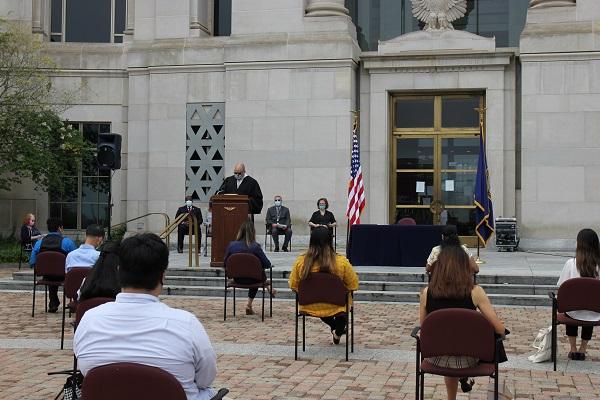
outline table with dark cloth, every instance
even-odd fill
[[[352,265],[359,266],[388,266],[411,267],[424,267],[432,248],[440,244],[443,225],[360,225],[352,226],[347,248],[347,256]]]

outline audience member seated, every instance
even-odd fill
[[[577,238],[576,256],[566,261],[557,284],[559,286],[569,279],[581,277],[599,278],[600,254],[600,246],[598,237],[595,231],[591,229],[583,229],[578,233]],[[593,326],[585,326],[581,327],[581,342],[579,350],[576,345],[576,341],[578,332],[578,326],[566,325],[566,334],[568,338],[570,346],[569,359],[576,360],[585,360],[585,355],[588,343],[592,336],[593,330]],[[583,310],[573,311],[566,313],[570,318],[583,321],[600,321],[600,314],[596,312]]]
[[[460,246],[468,256],[472,271],[475,274],[479,272],[479,268],[473,256],[465,245],[461,244],[457,233],[457,229],[455,225],[447,225],[442,228],[441,244],[433,248],[427,260],[426,269],[428,273],[432,272],[434,264],[437,260],[442,249],[447,246]]]
[[[329,204],[327,198],[320,198],[317,202],[318,210],[313,213],[308,223],[312,230],[317,227],[327,227],[333,236],[333,229],[336,225],[336,221],[334,216],[332,212],[328,211]]]
[[[181,384],[189,400],[209,400],[216,392],[211,386],[217,373],[216,356],[208,336],[202,325],[194,315],[186,311],[171,308],[159,300],[168,263],[169,251],[157,234],[145,233],[122,240],[119,250],[119,276],[123,291],[116,296],[116,301],[101,305],[86,312],[77,328],[74,339],[74,349],[81,371],[85,375],[94,367],[120,362],[138,363],[160,368],[172,374]]]
[[[31,251],[37,240],[42,238],[43,236],[36,226],[36,219],[34,214],[28,213],[24,217],[20,235],[21,243],[23,249],[27,251]]]
[[[279,235],[284,235],[284,242],[282,248],[283,252],[288,252],[288,246],[292,237],[291,220],[289,209],[282,205],[282,197],[278,195],[274,197],[274,206],[268,208],[266,215],[266,223],[268,231],[271,235],[275,244],[275,252],[279,252]]]
[[[90,271],[87,277],[83,281],[78,294],[78,300],[81,301],[97,297],[106,297],[115,298],[117,294],[121,292],[121,286],[119,281],[118,272],[119,259],[118,254],[118,243],[110,242],[105,244],[95,264]]]
[[[73,267],[86,267],[90,268],[94,266],[99,257],[100,253],[97,249],[103,241],[105,232],[101,226],[94,224],[87,226],[86,231],[85,242],[77,249],[70,252],[67,256],[65,264],[65,272],[68,273]]]
[[[331,244],[332,240],[330,231],[324,227],[315,227],[311,233],[308,251],[297,258],[290,273],[289,286],[293,291],[297,292],[301,281],[307,278],[310,272],[322,272],[336,275],[341,278],[348,292],[358,290],[359,282],[358,277],[352,266],[345,256],[335,253]],[[332,316],[341,312],[346,312],[345,306],[339,306],[331,304],[319,303],[300,307],[300,311],[318,317],[329,326],[334,344],[339,344],[341,336],[346,333],[345,328],[347,320],[347,316]]]
[[[449,308],[461,308],[479,310],[489,321],[493,326],[496,333],[502,335],[506,332],[503,323],[497,316],[484,290],[473,282],[469,255],[458,245],[443,246],[439,254],[434,273],[429,284],[422,292],[420,298],[420,322],[422,322],[428,314],[437,310]],[[466,356],[442,356],[427,360],[435,365],[447,368],[468,368],[477,365],[479,360]],[[455,400],[457,392],[459,379],[451,377],[444,377],[448,399]],[[473,381],[466,378],[461,378],[461,387],[463,391],[470,391]],[[502,353],[500,361],[506,361],[505,353]]]
[[[202,214],[201,209],[193,205],[192,196],[187,195],[189,196],[185,196],[185,206],[179,207],[176,213],[175,218],[182,214],[191,214],[195,215],[198,225],[199,232],[198,233],[198,243],[196,243],[198,252],[200,251],[200,244],[202,237],[201,226],[203,222]],[[178,226],[178,236],[177,249],[178,253],[183,253],[183,248],[184,238],[189,232],[189,224],[186,217]],[[192,234],[194,234],[194,228],[192,225]]]
[[[29,262],[33,268],[37,259],[37,254],[44,251],[56,251],[67,255],[76,248],[75,243],[69,238],[63,236],[63,224],[61,218],[49,218],[47,221],[48,234],[44,236],[42,240],[38,240],[33,247]],[[60,301],[58,297],[58,286],[48,286],[49,301],[48,312],[53,313],[57,311],[60,304]],[[64,277],[50,276],[44,276],[44,279],[54,281],[62,281]]]
[[[267,269],[271,267],[271,263],[266,256],[260,246],[256,241],[256,237],[254,223],[250,220],[245,220],[240,227],[235,241],[230,242],[225,252],[224,260],[224,264],[226,267],[228,257],[233,254],[242,253],[248,253],[253,254],[259,258],[263,269]],[[248,291],[248,299],[246,307],[246,315],[253,315],[255,314],[252,308],[253,301],[258,291],[258,288],[250,288]],[[236,279],[236,283],[247,284],[258,283],[250,278],[246,279]],[[270,286],[268,288],[270,295],[274,297],[276,294],[276,290]],[[266,273],[262,278],[266,280]]]

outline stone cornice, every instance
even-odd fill
[[[303,68],[309,68],[313,67],[322,68],[342,68],[346,67],[357,68],[358,64],[355,60],[350,58],[346,59],[324,59],[302,60],[265,61],[247,62],[226,62],[225,66],[227,70],[269,69],[278,68],[286,69]]]
[[[537,62],[560,61],[575,61],[596,60],[600,60],[600,51],[588,51],[586,52],[557,52],[553,53],[549,52],[545,53],[521,53],[520,57],[521,61],[526,62]]]

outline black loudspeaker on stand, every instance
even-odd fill
[[[112,205],[112,175],[110,171],[121,169],[121,145],[122,139],[121,135],[113,133],[98,133],[97,152],[97,158],[98,169],[101,171],[109,171],[108,201],[107,205],[108,223],[107,231],[109,241],[111,238],[111,227]]]

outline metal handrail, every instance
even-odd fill
[[[192,255],[195,250],[195,261],[196,267],[199,267],[199,227],[197,217],[192,213],[182,213],[168,226],[158,235],[163,239],[167,239],[174,230],[185,220],[187,220],[188,228],[188,234],[190,242],[188,251],[189,257],[189,261],[188,265],[192,267]],[[194,247],[194,241],[196,244]]]
[[[157,212],[151,212],[128,220],[111,226],[111,229],[124,225],[128,224],[130,222],[153,215],[162,215],[165,219],[165,230],[170,224],[170,218],[168,214],[167,213]],[[166,245],[169,246],[170,244],[170,240],[168,234],[165,239],[166,241]]]

